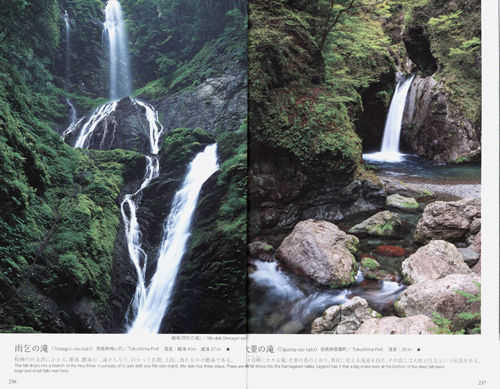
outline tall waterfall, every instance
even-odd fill
[[[66,43],[65,66],[65,88],[67,92],[69,90],[70,78],[70,28],[71,20],[66,10],[65,11],[64,17],[66,28]],[[77,113],[75,107],[72,103],[69,98],[66,98],[66,102],[70,108],[70,121],[69,125],[62,135],[62,139],[74,130],[77,123]]]
[[[182,187],[176,194],[172,204],[170,213],[164,225],[163,240],[160,250],[156,271],[146,292],[145,297],[142,288],[144,281],[139,279],[138,283],[142,287],[137,289],[133,304],[137,310],[135,318],[128,331],[130,333],[158,333],[164,315],[169,305],[180,262],[184,254],[187,242],[190,235],[190,227],[191,221],[202,185],[218,168],[216,152],[216,143],[206,147],[204,151],[198,154],[189,166],[189,171],[183,183]],[[140,274],[145,274],[143,270]]]
[[[68,14],[66,10],[65,11],[64,17],[66,28],[66,52],[65,61],[66,59],[65,78],[66,86],[68,86],[70,81],[70,28],[70,19]]]
[[[189,170],[180,190],[176,194],[168,217],[163,225],[163,234],[156,271],[151,280],[150,285],[146,287],[146,271],[148,260],[147,252],[143,247],[142,231],[137,216],[137,210],[143,192],[160,173],[159,159],[156,155],[159,151],[163,128],[158,121],[158,114],[149,104],[132,99],[133,103],[145,109],[147,123],[142,123],[145,131],[149,133],[150,149],[151,156],[146,156],[147,165],[145,174],[139,190],[125,195],[121,204],[121,212],[124,225],[129,257],[136,270],[138,280],[136,290],[127,313],[127,317],[132,317],[133,321],[128,328],[128,333],[158,333],[163,318],[169,304],[181,260],[184,254],[189,236],[191,221],[202,185],[218,168],[216,150],[216,144],[207,146],[204,151],[198,154],[189,166]],[[100,144],[91,146],[101,149],[112,147],[115,134],[120,130],[114,117],[120,98],[131,94],[132,87],[127,47],[126,32],[120,5],[117,0],[109,0],[105,9],[105,19],[103,37],[109,47],[110,96],[112,101],[99,107],[87,118],[83,118],[77,121],[75,115],[70,126],[63,134],[63,138],[73,132],[78,134],[73,147],[88,148],[95,132],[101,136]],[[74,109],[69,99],[68,104]]]
[[[105,9],[105,18],[103,36],[105,41],[109,47],[109,63],[110,85],[110,99],[116,99],[130,95],[132,91],[132,84],[128,50],[127,47],[127,36],[120,4],[117,0],[109,0]]]
[[[370,154],[364,154],[362,158],[369,160],[395,162],[400,161],[403,155],[399,151],[399,146],[402,120],[405,107],[406,99],[409,90],[414,76],[412,75],[409,77],[403,77],[400,81],[393,96],[386,121],[383,138],[381,152]]]

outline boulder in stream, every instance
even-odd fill
[[[386,204],[387,206],[405,210],[417,210],[419,206],[417,202],[414,198],[404,197],[398,194],[395,194],[388,196],[386,200]]]
[[[420,248],[413,254],[408,257],[402,264],[402,273],[410,284],[415,284],[423,282],[430,279],[439,279],[451,274],[469,274],[472,272],[465,262],[462,255],[453,244],[440,240],[430,241],[429,244]]]
[[[425,315],[431,318],[434,312],[451,321],[451,330],[456,331],[465,328],[471,328],[480,323],[480,317],[468,318],[464,318],[457,315],[465,312],[472,313],[476,313],[480,312],[481,302],[469,302],[467,297],[461,295],[456,291],[462,291],[472,295],[476,295],[481,291],[477,285],[480,281],[480,277],[473,273],[471,274],[452,274],[440,279],[432,279],[416,284],[409,286],[399,297],[395,303],[396,310],[401,317],[408,317],[418,315]]]
[[[368,304],[366,300],[360,297],[354,297],[354,298],[339,306],[333,306],[327,309],[320,318],[315,319],[312,324],[311,331],[312,334],[354,334],[365,321],[375,318],[380,317],[380,314],[368,307]]]
[[[389,196],[396,194],[409,198],[418,198],[430,196],[434,196],[430,191],[417,188],[417,187],[411,184],[405,183],[390,177],[380,177],[380,179],[384,184],[386,188],[388,197]]]
[[[341,287],[354,283],[357,267],[354,255],[356,253],[359,241],[355,236],[347,234],[331,223],[324,221],[307,220],[298,223],[291,234],[284,239],[276,254],[276,258],[282,261],[295,272],[313,280],[320,284],[335,287]]]
[[[359,224],[356,225],[349,230],[349,233],[366,233],[370,235],[383,236],[395,237],[399,237],[401,233],[401,228],[402,224],[399,218],[398,214],[387,211],[382,211],[372,216],[368,219]]]
[[[474,234],[471,230],[477,231],[477,224],[476,220],[481,218],[481,199],[466,198],[458,201],[447,202],[437,201],[430,204],[426,207],[417,225],[414,237],[416,241],[424,244],[431,240],[464,241],[468,235]]]

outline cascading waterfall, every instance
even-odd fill
[[[66,62],[65,71],[65,87],[68,91],[70,80],[70,28],[71,20],[66,10],[65,11],[64,17],[66,28],[66,53],[65,58]],[[77,115],[76,110],[74,106],[71,102],[69,98],[66,98],[66,102],[70,107],[70,122],[68,127],[61,136],[63,140],[66,136],[74,131],[77,121]]]
[[[189,166],[189,171],[180,190],[175,194],[170,213],[164,225],[163,239],[157,264],[157,268],[145,295],[143,291],[138,289],[133,303],[138,305],[134,321],[128,329],[128,333],[158,333],[163,318],[169,305],[180,263],[185,251],[187,241],[190,235],[190,227],[191,221],[202,185],[218,168],[216,150],[216,143],[206,147],[204,151],[198,154]],[[143,269],[140,274],[145,274]],[[138,284],[145,281],[140,280]]]
[[[366,160],[396,162],[401,161],[403,155],[399,151],[399,147],[401,127],[406,100],[407,95],[411,85],[414,75],[402,78],[399,83],[393,96],[386,121],[381,151],[377,153],[368,154],[364,154],[363,157]]]
[[[65,71],[66,81],[66,85],[69,85],[70,79],[70,51],[69,53],[70,47],[70,19],[68,14],[66,10],[65,11],[64,17],[66,28],[66,67]]]
[[[132,91],[132,82],[129,61],[129,56],[127,46],[127,36],[120,4],[117,0],[109,0],[105,9],[105,18],[103,34],[103,40],[109,45],[109,64],[110,86],[110,99],[116,99],[130,95]]]
[[[124,223],[128,249],[131,260],[136,270],[138,277],[138,281],[135,295],[131,305],[132,312],[135,312],[142,303],[146,295],[145,274],[147,263],[147,254],[142,248],[142,236],[136,214],[137,203],[140,201],[140,195],[153,179],[157,178],[159,174],[159,162],[157,158],[147,157],[147,166],[144,180],[139,189],[135,193],[125,195],[121,205],[121,212]],[[126,205],[128,208],[128,215],[126,211]]]
[[[187,241],[190,235],[190,225],[202,185],[218,168],[216,150],[216,144],[207,146],[204,151],[198,154],[189,166],[189,171],[180,190],[176,193],[169,216],[164,224],[163,239],[157,264],[157,268],[148,287],[146,285],[146,272],[148,257],[142,246],[142,235],[137,216],[137,208],[144,190],[160,174],[159,159],[155,156],[159,151],[159,143],[163,128],[159,123],[157,112],[147,103],[132,99],[133,103],[145,109],[147,124],[143,123],[143,127],[149,134],[151,156],[146,156],[147,164],[145,175],[142,184],[136,192],[125,195],[121,205],[121,212],[125,228],[125,232],[130,259],[136,270],[138,279],[136,291],[128,309],[127,317],[135,318],[128,328],[128,333],[158,333],[163,318],[169,304],[180,262],[184,254]],[[88,148],[95,131],[104,127],[99,147],[102,151],[107,143],[107,150],[112,146],[114,137],[117,130],[114,118],[107,119],[115,112],[118,105],[117,99],[131,94],[131,82],[130,69],[126,44],[126,33],[120,5],[117,0],[109,0],[105,10],[105,19],[103,36],[109,45],[110,94],[112,101],[97,108],[85,122],[84,118],[76,121],[76,110],[70,126],[63,134],[63,138],[72,132],[80,131],[73,147]],[[68,104],[75,110],[69,99]]]
[[[95,110],[92,114],[87,122],[83,126],[80,131],[79,135],[75,143],[74,148],[87,148],[89,143],[90,137],[96,128],[98,124],[106,118],[113,112],[114,112],[118,103],[117,101],[112,101],[112,102],[102,105]]]
[[[66,102],[70,107],[70,123],[67,129],[62,133],[61,137],[63,140],[67,137],[66,136],[72,133],[77,129],[84,119],[84,117],[78,120],[77,118],[77,114],[76,110],[74,106],[69,98],[66,98]]]

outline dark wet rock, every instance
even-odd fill
[[[146,109],[129,98],[125,97],[119,101],[114,112],[111,113],[97,125],[88,139],[88,149],[107,150],[121,149],[128,150],[137,151],[144,154],[150,154],[149,123],[146,116]],[[71,134],[70,144],[74,145],[81,131],[78,130]]]
[[[266,161],[270,156],[255,156],[249,174],[249,189],[250,219],[252,228],[257,231],[279,228],[290,228],[302,220],[313,219],[337,222],[349,215],[365,211],[373,211],[385,204],[386,193],[383,184],[377,179],[373,178],[361,180],[348,175],[334,174],[325,175],[320,178],[306,170],[289,163],[280,164],[275,161]]]
[[[355,333],[361,335],[371,335],[375,334],[392,335],[425,335],[434,334],[433,330],[438,328],[436,324],[428,317],[424,315],[417,315],[404,318],[399,318],[394,316],[390,316],[381,318],[377,318],[366,320]]]
[[[479,261],[480,257],[479,253],[471,249],[467,248],[458,248],[457,250],[462,256],[465,263],[471,268]]]
[[[409,286],[399,297],[395,303],[396,310],[401,317],[408,317],[418,315],[425,315],[431,318],[434,312],[451,321],[451,330],[456,331],[463,328],[473,327],[480,322],[480,318],[465,318],[457,316],[461,313],[468,312],[480,312],[480,302],[468,302],[468,298],[456,292],[457,290],[465,292],[472,295],[479,293],[479,287],[474,283],[480,283],[480,277],[473,273],[469,274],[452,274],[440,279],[430,279],[420,283]]]
[[[439,279],[451,274],[470,274],[471,270],[464,261],[463,256],[453,244],[441,240],[432,241],[427,245],[420,248],[403,262],[402,267],[402,272],[410,284],[415,284],[423,282],[430,279]]]
[[[481,255],[481,231],[479,231],[474,237],[473,241],[472,242],[468,248],[475,251]]]
[[[364,257],[359,264],[359,269],[365,278],[374,280],[389,281],[395,282],[397,277],[381,269],[380,265],[377,261],[373,259],[368,257]]]
[[[400,220],[398,214],[388,211],[384,211],[376,214],[361,223],[356,225],[349,230],[349,233],[365,233],[370,235],[394,237],[397,237],[401,235],[401,227],[402,225]]]
[[[471,234],[471,226],[475,219],[481,219],[481,200],[469,198],[451,202],[437,201],[427,205],[417,225],[414,237],[417,242],[425,243],[431,240],[462,241]]]
[[[408,56],[411,60],[425,76],[430,76],[436,72],[438,68],[436,61],[431,51],[429,35],[423,25],[415,24],[404,29],[404,33],[402,37]]]
[[[442,82],[438,82],[432,77],[423,78],[416,76],[413,81],[408,95],[402,124],[401,139],[403,146],[422,157],[430,159],[437,163],[448,162],[460,163],[480,160],[481,148],[480,142],[481,138],[480,128],[476,128],[463,116],[458,112],[453,112],[450,108],[448,92]]]
[[[162,124],[167,130],[184,127],[189,128],[200,128],[213,133],[216,129],[220,133],[237,130],[239,125],[246,116],[247,106],[247,78],[245,69],[215,78],[208,79],[194,89],[183,92],[153,103],[162,118]]]
[[[249,257],[252,259],[260,259],[264,261],[269,261],[273,259],[275,250],[272,246],[264,242],[257,241],[251,243],[247,246]]]
[[[381,316],[370,308],[369,308],[366,300],[356,296],[356,297],[339,306],[333,306],[324,311],[322,317],[315,319],[312,324],[311,331],[312,334],[354,334],[365,321]]]
[[[298,274],[305,276],[323,285],[329,285],[335,287],[345,286],[353,283],[357,268],[357,264],[354,257],[359,241],[355,236],[346,234],[333,224],[325,221],[306,220],[297,224],[291,234],[287,236],[280,246],[276,254],[276,258],[282,261],[291,269]]]

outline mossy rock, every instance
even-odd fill
[[[402,196],[398,194],[387,196],[386,203],[387,206],[405,210],[415,210],[419,208],[419,206],[417,202],[414,198],[410,198]]]
[[[402,224],[397,214],[388,211],[384,211],[376,214],[371,217],[363,222],[356,225],[349,230],[349,234],[360,233],[365,233],[370,235],[381,236],[388,236],[397,237],[401,234],[401,230]]]
[[[371,270],[375,270],[379,268],[380,266],[380,264],[375,260],[371,258],[366,257],[362,259],[361,264],[362,267],[367,268]]]
[[[206,146],[215,142],[215,137],[210,133],[200,128],[191,129],[187,128],[179,128],[172,131],[168,132],[163,142],[160,152],[160,160],[163,168],[168,170],[178,168],[184,166],[194,158],[194,155],[202,151]]]

